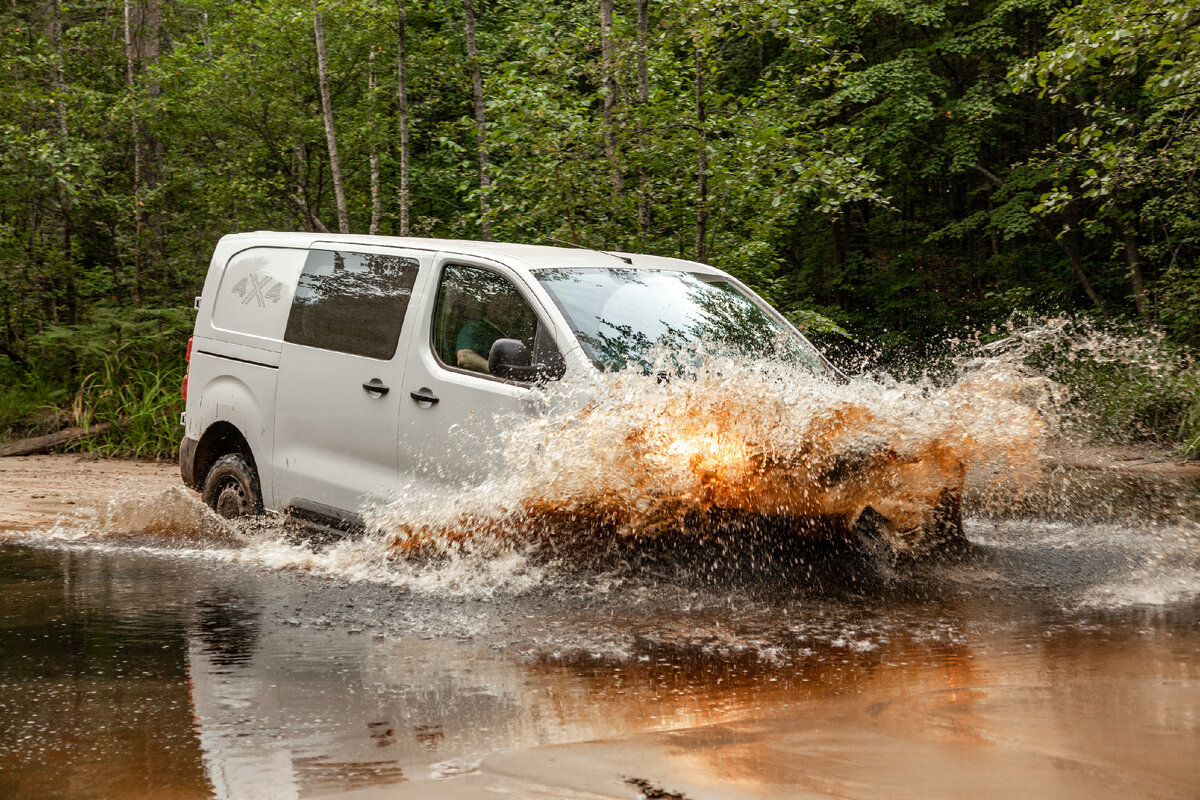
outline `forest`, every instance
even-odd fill
[[[92,443],[100,451],[169,457],[177,437],[184,346],[213,245],[225,233],[263,229],[372,233],[587,246],[689,258],[719,266],[747,282],[838,358],[882,365],[933,363],[951,339],[994,330],[1015,315],[1059,315],[1154,342],[1167,369],[1100,363],[1067,371],[1104,400],[1107,428],[1195,452],[1200,450],[1200,180],[1200,7],[1191,0],[963,0],[738,0],[558,0],[530,5],[497,0],[6,0],[0,16],[0,441],[98,419],[120,420],[124,435]]]

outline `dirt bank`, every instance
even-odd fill
[[[119,490],[132,487],[141,492],[152,493],[168,487],[180,485],[178,466],[171,462],[148,462],[118,459],[95,459],[74,454],[60,454],[20,457],[0,458],[0,529],[21,530],[47,525],[58,515],[78,507],[102,503]]]

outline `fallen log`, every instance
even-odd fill
[[[114,429],[114,422],[103,422],[84,427],[67,428],[51,434],[29,438],[6,444],[0,446],[0,457],[23,456],[44,453],[54,448],[90,437],[105,434]]]

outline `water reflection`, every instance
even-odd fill
[[[803,790],[840,796],[1000,796],[1019,785],[1037,796],[1180,796],[1200,784],[1200,608],[1194,602],[1166,610],[1066,612],[1029,587],[991,597],[970,582],[939,573],[916,577],[914,585],[848,582],[839,593],[829,591],[839,575],[827,569],[824,589],[778,596],[743,592],[737,581],[717,587],[653,559],[602,590],[603,570],[547,585],[542,593],[486,599],[412,596],[384,586],[327,580],[117,549],[109,552],[3,547],[0,561],[0,797],[299,798],[365,787],[445,781],[448,796],[474,788],[581,787],[601,796],[628,796],[627,777],[691,795],[790,797]],[[1001,586],[1008,565],[998,554],[972,567],[975,580]]]
[[[185,570],[169,565],[99,559],[70,551],[42,552],[0,547],[0,798],[42,798],[207,797],[211,795],[194,733],[187,684],[182,597],[162,589]]]

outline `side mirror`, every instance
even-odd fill
[[[498,339],[492,345],[489,352],[488,367],[491,375],[505,379],[524,381],[531,381],[539,376],[540,371],[537,366],[532,366],[528,349],[523,342],[513,339]]]

